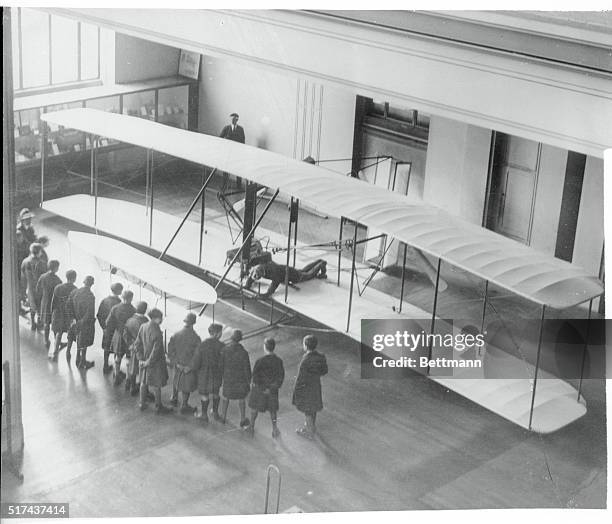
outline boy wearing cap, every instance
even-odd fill
[[[278,392],[284,380],[285,373],[282,359],[274,353],[275,347],[275,340],[267,337],[264,341],[264,355],[257,360],[253,368],[251,391],[248,404],[251,411],[251,423],[248,431],[253,437],[254,433],[255,422],[259,412],[264,412],[269,411],[272,423],[272,437],[277,438],[280,434],[277,425],[277,414],[279,407]]]
[[[132,304],[133,296],[133,292],[129,290],[125,290],[122,294],[122,302],[112,307],[106,321],[106,330],[111,333],[110,351],[114,353],[114,378],[113,383],[117,387],[126,375],[121,370],[121,362],[123,357],[126,353],[127,349],[123,339],[123,334],[127,320],[133,316],[136,311]]]
[[[22,275],[22,263],[30,254],[30,247],[32,243],[36,242],[36,235],[34,229],[31,224],[31,221],[34,216],[28,208],[23,208],[18,215],[16,232],[17,246],[17,263],[18,275]],[[25,302],[27,299],[27,283],[25,278],[20,278],[20,285],[21,301]],[[25,314],[25,309],[20,305],[20,313]]]
[[[310,439],[314,438],[316,430],[315,425],[317,412],[323,409],[321,386],[320,377],[328,373],[328,369],[325,355],[317,351],[318,339],[312,335],[306,335],[303,340],[303,345],[304,355],[300,363],[298,374],[294,388],[292,402],[298,410],[305,414],[305,426],[296,430],[299,435]]]
[[[173,391],[171,403],[175,406],[177,405],[179,393],[181,397],[181,401],[180,414],[193,414],[196,409],[188,404],[190,394],[197,388],[197,376],[190,366],[193,360],[194,355],[201,342],[200,338],[195,331],[193,327],[196,322],[196,315],[190,311],[184,319],[184,327],[173,335],[170,339],[168,345],[168,357],[170,362],[174,369],[173,384]]]
[[[128,371],[128,375],[126,381],[125,389],[130,392],[132,396],[137,396],[139,389],[137,382],[137,378],[139,374],[139,363],[134,345],[140,328],[149,319],[145,316],[148,306],[146,302],[141,301],[136,304],[135,313],[126,321],[125,328],[123,332],[123,340],[129,356]]]
[[[68,338],[68,347],[66,357],[68,364],[70,364],[70,351],[75,338],[70,335],[70,330],[72,318],[70,313],[67,309],[68,298],[73,291],[77,289],[74,283],[77,277],[77,273],[73,270],[66,271],[66,278],[67,282],[56,286],[53,292],[51,303],[51,329],[54,335],[54,346],[53,361],[57,361],[58,354],[62,347],[61,339],[64,332],[69,333]]]
[[[48,265],[48,271],[39,277],[36,288],[37,295],[40,299],[39,319],[40,319],[44,328],[44,338],[47,351],[50,347],[50,339],[49,339],[51,320],[51,302],[55,288],[62,283],[61,279],[56,275],[60,265],[58,260],[51,260]],[[51,354],[49,358],[53,358]]]
[[[46,236],[42,236],[38,238],[37,242],[41,244],[41,258],[42,258],[44,262],[48,264],[49,259],[46,250],[49,246],[50,242],[48,237]]]
[[[109,365],[109,356],[111,352],[111,340],[114,332],[115,331],[107,328],[107,319],[113,307],[121,303],[121,299],[119,298],[123,290],[123,285],[118,282],[111,284],[111,294],[103,299],[100,303],[96,317],[100,326],[103,330],[103,334],[101,346],[104,352],[103,374],[107,374],[113,371],[113,367]]]
[[[37,241],[36,233],[31,223],[32,219],[35,215],[27,208],[23,208],[20,212],[18,218],[17,230],[22,234],[28,246],[33,243]]]
[[[39,278],[47,271],[47,265],[42,258],[42,245],[33,242],[30,246],[30,254],[27,258],[23,260],[21,268],[22,278],[25,283],[26,291],[30,309],[31,327],[32,331],[37,330],[36,318],[36,314],[38,310],[38,305],[39,299],[37,295],[36,289]],[[40,312],[38,320],[40,324]]]
[[[219,392],[222,382],[221,354],[225,346],[220,340],[223,330],[223,326],[219,324],[213,323],[208,326],[209,337],[204,340],[199,346],[194,354],[194,358],[190,367],[197,376],[198,391],[201,399],[201,413],[197,416],[204,422],[208,422],[208,409],[211,397],[213,402],[212,409],[213,416],[215,420],[220,421],[221,417],[218,412],[220,399]]]
[[[163,336],[160,326],[163,320],[163,313],[154,307],[149,313],[150,320],[140,327],[134,346],[138,357],[141,374],[140,393],[140,409],[144,410],[147,406],[149,387],[153,390],[155,401],[155,409],[158,414],[164,414],[172,411],[161,403],[161,388],[167,384],[168,376]]]
[[[222,385],[223,389],[222,410],[221,418],[223,423],[225,423],[230,400],[238,400],[241,418],[240,425],[243,428],[249,427],[250,422],[246,415],[246,404],[245,400],[250,390],[251,374],[251,370],[249,354],[240,343],[242,339],[242,330],[236,329],[232,334],[230,343],[226,346],[221,354]]]
[[[86,361],[87,348],[93,344],[95,333],[95,297],[91,289],[94,283],[94,278],[91,276],[86,276],[82,287],[73,291],[68,298],[67,309],[73,321],[76,338],[77,352],[76,364],[77,368],[86,370],[94,366],[94,361]]]

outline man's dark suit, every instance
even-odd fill
[[[244,130],[240,125],[236,125],[234,130],[231,124],[224,127],[221,132],[220,137],[241,143],[245,144],[245,135]]]
[[[220,137],[226,139],[238,142],[244,144],[245,142],[245,136],[244,129],[240,126],[236,124],[233,129],[232,123],[224,127],[221,132]],[[236,179],[236,184],[237,188],[241,188],[242,184],[242,180],[239,176]],[[229,180],[229,173],[224,173],[224,188]]]

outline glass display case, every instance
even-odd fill
[[[82,132],[72,129],[67,129],[62,126],[58,126],[54,124],[49,124],[47,131],[47,145],[46,154],[50,157],[73,152],[82,152],[85,148],[85,136]],[[83,101],[47,106],[45,111],[50,112],[83,107]]]
[[[15,160],[16,166],[32,167],[41,161],[42,152],[42,138],[45,132],[40,117],[42,113],[78,107],[85,107],[134,116],[185,129],[193,129],[197,127],[197,82],[183,77],[169,77],[128,84],[95,87],[15,98],[14,103],[14,120]],[[67,154],[75,154],[91,148],[89,137],[78,131],[51,125],[46,130],[47,143],[44,152],[49,160]],[[123,147],[123,145],[103,137],[100,140],[100,147]]]
[[[188,123],[187,102],[188,104],[188,86],[177,86],[164,89],[160,89],[158,93],[158,122],[178,128],[187,129]]]
[[[121,113],[121,97],[117,95],[109,97],[97,98],[85,101],[85,107],[108,112],[117,113]],[[99,146],[104,147],[117,144],[117,141],[103,137],[101,137]],[[86,137],[86,149],[90,149],[91,145],[89,137]]]
[[[155,105],[156,93],[152,89],[151,91],[144,91],[123,95],[123,114],[134,116],[151,120],[156,120],[156,114]]]
[[[41,159],[41,145],[42,141],[41,132],[41,122],[40,118],[41,112],[41,108],[33,108],[21,111],[15,113],[14,126],[15,158],[16,163],[26,162],[29,160]]]

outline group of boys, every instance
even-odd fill
[[[102,348],[104,352],[103,374],[113,373],[113,384],[118,387],[125,379],[125,390],[134,396],[138,395],[140,410],[146,409],[149,402],[153,401],[157,414],[172,411],[162,403],[161,393],[170,378],[168,367],[173,370],[171,404],[183,414],[192,414],[206,424],[209,420],[209,411],[214,420],[225,424],[230,401],[237,401],[240,413],[240,426],[252,435],[258,414],[269,411],[272,424],[272,437],[278,437],[277,413],[279,408],[279,390],[283,383],[285,374],[282,359],[275,354],[276,341],[271,337],[264,340],[264,355],[251,367],[249,354],[241,343],[243,334],[239,329],[233,330],[228,344],[221,341],[223,326],[217,323],[209,324],[207,338],[202,340],[194,329],[197,318],[193,312],[186,313],[182,328],[170,337],[166,353],[162,329],[163,313],[154,307],[147,313],[148,304],[142,301],[133,306],[133,291],[123,289],[122,283],[112,283],[110,295],[102,300],[95,315],[95,298],[91,290],[95,278],[86,276],[80,289],[75,286],[76,272],[70,269],[66,274],[67,283],[62,283],[57,274],[59,261],[49,261],[49,270],[40,277],[42,293],[40,314],[45,327],[45,342],[49,349],[49,330],[55,336],[54,351],[48,358],[57,362],[59,352],[66,347],[66,360],[70,366],[72,345],[77,344],[77,368],[87,370],[95,364],[85,358],[87,350],[94,342],[96,318],[102,329]],[[304,352],[293,393],[293,404],[306,415],[306,424],[297,430],[298,434],[307,438],[314,437],[316,413],[323,408],[320,377],[327,373],[326,357],[316,350],[318,341],[312,334],[303,339]],[[200,410],[189,405],[189,397],[196,391],[200,398]],[[124,356],[128,359],[125,373],[121,369]],[[114,366],[109,365],[110,353],[114,354]],[[246,416],[247,398],[251,418]],[[67,333],[67,343],[62,342],[63,333]]]
[[[153,401],[157,413],[166,413],[172,410],[162,404],[161,391],[169,381],[168,367],[173,369],[171,404],[183,414],[193,414],[203,422],[209,422],[209,409],[214,420],[225,424],[230,401],[237,401],[240,412],[240,427],[253,434],[258,413],[270,412],[273,438],[279,437],[277,414],[279,407],[279,391],[285,375],[282,359],[275,354],[276,341],[271,337],[264,340],[264,355],[251,367],[249,354],[241,343],[243,335],[239,329],[234,330],[227,344],[221,341],[223,326],[213,322],[208,328],[208,337],[202,341],[194,329],[197,317],[191,311],[185,316],[183,328],[170,337],[166,352],[161,324],[163,320],[163,313],[154,307],[147,313],[148,303],[141,301],[132,306],[133,293],[118,282],[111,285],[111,294],[100,302],[96,314],[93,276],[86,276],[80,289],[75,284],[78,275],[72,268],[66,272],[66,283],[58,275],[60,264],[58,260],[48,260],[44,247],[48,241],[45,237],[37,238],[31,222],[33,215],[27,208],[19,214],[18,235],[18,259],[24,303],[29,305],[32,330],[42,329],[49,358],[56,363],[60,351],[66,347],[66,360],[70,366],[73,344],[77,347],[76,368],[87,370],[94,366],[94,361],[87,361],[87,350],[94,343],[96,318],[102,330],[103,374],[113,373],[113,382],[117,387],[125,379],[125,389],[133,396],[139,395],[140,410],[146,409],[148,402]],[[299,435],[309,438],[314,437],[316,413],[323,408],[320,377],[327,373],[326,357],[316,350],[318,341],[312,334],[303,339],[304,352],[293,393],[292,402],[306,417],[305,425],[297,430]],[[196,391],[200,398],[200,410],[189,405],[189,396]],[[54,349],[50,352],[50,332],[54,334]],[[120,369],[125,356],[128,361],[125,373]],[[109,364],[110,353],[114,354],[114,366]],[[247,397],[250,417],[246,417]],[[67,342],[61,341],[66,332]]]
[[[41,275],[47,271],[49,262],[47,254],[45,250],[49,243],[49,239],[45,236],[37,237],[32,222],[33,215],[28,208],[23,208],[18,215],[16,233],[16,266],[19,284],[19,313],[25,316],[29,309],[33,332],[37,329],[36,318],[40,300],[40,294],[37,289],[38,281]]]
[[[277,438],[280,434],[277,422],[277,415],[279,408],[279,391],[286,376],[282,359],[275,354],[276,343],[273,338],[266,338],[263,343],[264,354],[251,367],[249,354],[241,343],[243,335],[240,329],[233,330],[228,344],[221,341],[223,326],[213,322],[208,328],[208,337],[202,341],[194,329],[197,317],[189,312],[184,319],[184,327],[169,338],[167,357],[163,351],[163,342],[160,329],[154,337],[155,342],[148,336],[146,327],[142,327],[135,344],[135,352],[156,354],[147,370],[148,386],[154,385],[157,412],[169,411],[161,402],[161,390],[168,382],[167,363],[173,370],[171,405],[178,407],[180,401],[180,414],[193,414],[205,423],[209,423],[209,408],[212,399],[212,417],[225,425],[230,401],[237,401],[240,413],[240,426],[253,436],[258,413],[269,412],[272,425],[272,437]],[[318,341],[312,334],[303,339],[304,356],[301,362],[293,394],[293,404],[306,415],[306,424],[297,430],[298,434],[311,439],[315,433],[316,413],[323,408],[320,377],[327,373],[327,364],[325,356],[316,350]],[[200,398],[200,409],[189,405],[190,395],[196,391]],[[141,385],[140,406],[144,409],[144,393]],[[250,411],[250,418],[246,416],[247,398]]]

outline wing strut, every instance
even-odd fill
[[[173,235],[163,251],[159,257],[160,261],[165,255],[178,234],[182,227],[193,210],[198,202],[200,198],[204,198],[204,193],[206,188],[212,179],[216,171],[216,168],[214,168],[204,183],[193,201]]]

